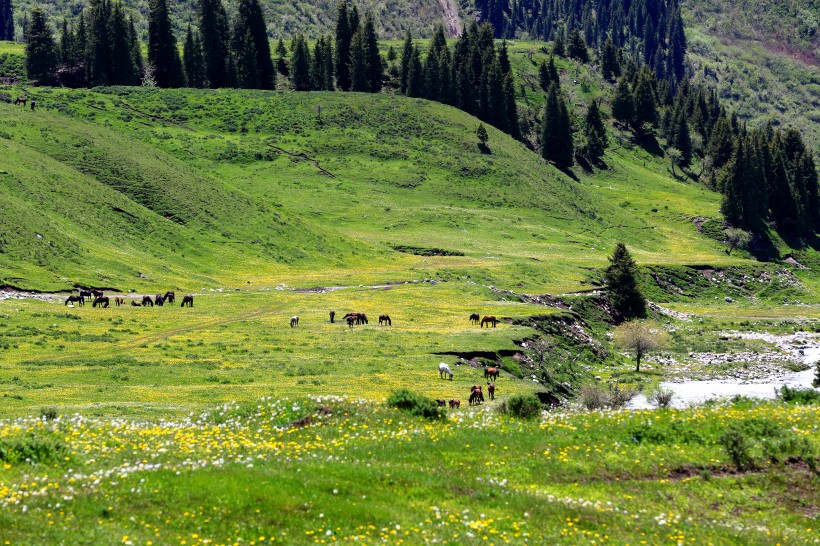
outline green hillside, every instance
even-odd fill
[[[4,283],[41,289],[74,284],[105,284],[125,288],[142,283],[136,272],[171,282],[194,272],[220,283],[259,279],[306,270],[326,279],[354,269],[379,279],[383,271],[433,267],[399,248],[439,249],[458,255],[439,259],[435,274],[443,277],[464,276],[510,285],[573,288],[586,276],[584,268],[601,266],[616,240],[626,240],[645,263],[737,262],[723,253],[720,244],[699,234],[691,219],[697,216],[718,217],[719,196],[698,185],[678,182],[667,174],[668,164],[627,143],[610,153],[608,170],[574,179],[545,164],[535,153],[500,132],[490,130],[489,153],[481,152],[474,135],[475,119],[451,107],[402,97],[328,93],[271,93],[248,91],[112,89],[101,91],[37,89],[37,112],[2,104],[3,137],[16,145],[19,154],[0,158],[8,180],[5,191],[16,191],[15,178],[34,176],[24,158],[30,150],[57,174],[37,179],[65,191],[48,200],[53,210],[72,210],[92,192],[106,205],[88,205],[83,226],[75,215],[65,215],[34,233],[9,230]],[[86,256],[77,264],[58,257],[74,253],[79,240],[95,240],[117,252],[128,247],[155,258],[147,261],[121,258],[122,266],[103,269]],[[31,240],[50,249],[39,262],[31,258]],[[116,221],[109,229],[110,216],[120,218],[121,230],[140,233],[135,241],[124,240]],[[37,265],[26,273],[14,272],[21,259]],[[107,195],[125,204],[108,204]]]

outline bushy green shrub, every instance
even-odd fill
[[[749,440],[744,432],[738,428],[732,427],[727,430],[721,435],[720,442],[724,447],[730,459],[738,471],[742,471],[752,469],[756,466]]]
[[[0,441],[0,462],[4,462],[12,465],[25,463],[36,464],[47,464],[64,459],[68,451],[65,445],[58,439],[47,435],[37,434],[27,434],[13,438],[7,438]]]
[[[500,407],[500,411],[504,412],[519,418],[530,419],[538,415],[541,410],[541,404],[537,396],[530,394],[519,394],[511,397],[504,402]]]
[[[430,420],[439,420],[444,418],[446,414],[445,409],[441,407],[433,400],[422,395],[418,395],[407,389],[399,389],[390,396],[387,401],[387,405]]]
[[[41,417],[44,417],[47,421],[52,421],[56,419],[58,415],[56,408],[52,407],[47,407],[41,408]]]
[[[665,408],[669,407],[674,396],[674,392],[670,389],[664,389],[659,387],[659,388],[650,393],[647,397],[648,401],[660,408]]]
[[[815,404],[820,403],[820,392],[811,388],[791,388],[785,385],[784,384],[778,394],[778,398],[784,402],[802,404]]]

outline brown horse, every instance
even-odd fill
[[[93,299],[93,296],[90,290],[82,290],[82,288],[79,292],[80,297],[91,299]]]
[[[184,296],[182,300],[181,307],[185,307],[187,303],[188,308],[189,307],[193,307],[193,295],[189,294],[185,296]]]
[[[82,295],[78,296],[71,295],[66,300],[64,305],[69,305],[67,304],[76,302],[80,305],[84,305],[84,298]]]
[[[485,322],[489,328],[490,323],[494,329],[495,328],[497,323],[500,321],[494,316],[486,316],[482,318],[480,322],[480,325],[483,329]]]
[[[21,104],[24,106],[25,106],[28,100],[27,97],[21,96],[17,98],[14,103],[16,105]]]
[[[482,389],[481,385],[475,385],[471,388],[471,392],[468,401],[469,405],[480,405],[484,400]]]
[[[499,375],[499,371],[498,368],[494,367],[487,367],[484,371],[484,377],[485,379],[490,378],[496,381]]]
[[[94,298],[96,298],[103,297],[104,293],[102,290],[92,289],[91,288],[91,293]]]
[[[449,407],[454,409],[455,408],[460,408],[460,400],[458,399],[450,399],[449,402]]]
[[[379,325],[388,324],[386,325],[392,326],[392,322],[390,316],[385,314],[379,316]]]
[[[347,313],[343,318],[347,321],[349,326],[352,326],[354,324],[368,324],[368,320],[365,313],[361,313],[355,312],[357,313]]]
[[[164,304],[164,296],[161,294],[156,294],[154,302],[155,305],[159,306],[163,306]]]
[[[142,299],[142,301],[141,305],[144,306],[149,306],[153,307],[154,305],[153,301],[152,301],[150,296],[146,295],[144,295]]]
[[[100,296],[95,298],[92,304],[92,307],[96,307],[100,306],[101,307],[108,308],[109,306],[109,298],[104,296]]]
[[[329,315],[330,319],[330,323],[334,323],[335,317],[335,312],[334,310],[330,310]]]
[[[478,313],[472,313],[469,318],[470,323],[473,324],[478,324],[480,319],[480,317]]]
[[[120,306],[124,304],[124,299],[120,297],[116,297],[114,298],[115,304],[116,306]]]
[[[492,383],[488,382],[488,394],[490,401],[494,400],[495,387],[494,383]]]
[[[447,403],[447,401],[443,399],[436,399],[436,403],[437,403],[439,407],[446,407]]]
[[[174,291],[167,291],[163,297],[163,299],[169,303],[174,303],[175,301],[175,295]]]

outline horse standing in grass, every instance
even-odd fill
[[[387,324],[388,326],[392,326],[392,322],[390,316],[386,314],[384,314],[379,316],[379,325]]]
[[[175,295],[174,291],[167,291],[163,297],[163,299],[169,303],[174,303],[175,301]]]
[[[436,403],[437,403],[439,407],[446,407],[447,403],[447,401],[443,399],[436,399]]]
[[[480,326],[483,328],[486,323],[488,328],[489,328],[491,324],[493,328],[495,328],[497,323],[500,321],[494,316],[486,316],[482,318],[480,322]]]
[[[478,313],[474,313],[470,315],[469,320],[471,324],[477,324],[479,323],[480,317]]]
[[[451,409],[460,408],[460,400],[458,399],[450,399],[449,402],[449,406]]]
[[[299,318],[298,316],[294,316],[290,318],[290,326],[291,328],[298,327],[299,322]]]
[[[494,383],[492,383],[488,382],[488,395],[490,400],[493,401],[495,392],[495,387]]]
[[[150,296],[146,295],[144,295],[142,299],[142,306],[149,306],[153,307],[154,305],[153,301],[151,300]]]
[[[124,304],[124,299],[120,297],[116,297],[114,298],[115,304],[116,306],[120,306]]]
[[[189,294],[185,296],[184,296],[182,300],[181,307],[185,307],[187,303],[188,308],[189,307],[193,307],[193,295]]]
[[[95,298],[103,297],[104,293],[102,290],[92,289],[91,292],[92,296]]]
[[[82,295],[78,296],[71,295],[66,300],[64,305],[69,305],[67,304],[76,302],[80,305],[84,305],[84,298]]]
[[[161,294],[156,294],[154,302],[156,306],[163,306],[164,304],[164,296]]]
[[[453,374],[448,364],[442,362],[438,365],[438,369],[440,374],[440,378],[442,379],[444,378],[444,374],[449,374],[449,378],[452,382],[453,376]]]
[[[330,319],[330,323],[333,324],[335,319],[335,312],[334,310],[330,310],[329,315]]]
[[[490,378],[494,380],[494,381],[497,380],[498,376],[499,376],[499,372],[498,368],[494,367],[487,367],[484,371],[484,378],[486,379]]]
[[[80,297],[90,299],[88,300],[93,300],[93,296],[90,290],[82,290],[82,288],[79,292]]]
[[[21,96],[17,98],[14,103],[16,105],[21,104],[24,106],[25,106],[28,100],[26,97],[22,96]]]
[[[468,401],[469,405],[480,405],[484,400],[482,389],[481,385],[475,385],[471,388],[471,392]]]
[[[100,296],[95,298],[92,304],[92,307],[101,307],[108,308],[109,306],[109,298],[104,296]]]

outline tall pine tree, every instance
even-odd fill
[[[201,41],[198,34],[193,31],[189,24],[183,49],[183,59],[187,83],[188,87],[201,88],[206,86],[206,81],[204,62]]]
[[[28,31],[28,39],[26,47],[26,66],[28,78],[42,85],[48,85],[54,82],[57,65],[57,55],[52,30],[47,21],[46,16],[41,8],[35,8],[32,12],[31,21]]]
[[[335,36],[335,61],[336,83],[337,87],[343,91],[349,91],[351,84],[349,68],[350,64],[350,47],[353,34],[358,29],[350,27],[350,17],[347,0],[343,0],[338,6]]]
[[[153,76],[157,86],[162,87],[181,87],[184,83],[184,79],[179,52],[177,48],[177,43],[171,27],[167,5],[165,0],[149,0],[149,21],[148,60],[153,69]]]
[[[241,46],[249,55],[251,48],[246,45],[240,46],[240,42],[245,41],[249,37],[253,45],[252,50],[255,56],[255,65],[256,79],[258,83],[257,87],[269,90],[275,89],[275,75],[265,21],[263,12],[258,0],[240,0],[234,34],[234,48],[237,52]]]
[[[542,155],[546,160],[554,162],[558,168],[564,170],[570,167],[574,161],[573,139],[568,111],[562,94],[557,84],[553,83],[549,90],[545,104],[542,126],[541,147]]]
[[[230,49],[230,30],[227,15],[221,0],[200,0],[199,7],[199,32],[202,43],[203,57],[205,65],[205,72],[209,87],[213,88],[230,87],[233,83],[233,62]]]

